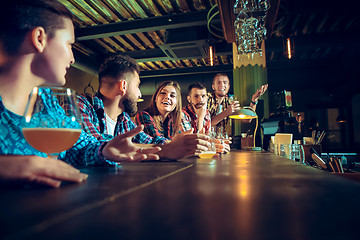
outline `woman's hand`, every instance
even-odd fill
[[[79,170],[74,168],[68,164],[60,160],[52,158],[45,158],[37,156],[22,156],[16,155],[12,156],[6,155],[0,155],[0,179],[6,182],[10,182],[33,183],[41,185],[45,185],[53,187],[59,187],[62,181],[78,182],[82,182],[86,180],[89,175],[81,173]]]
[[[203,134],[197,133],[193,133],[193,129],[179,134],[174,137],[170,143],[162,145],[162,151],[159,152],[159,157],[167,159],[173,159],[175,160],[195,155],[196,152],[203,151],[207,151],[211,145],[209,141],[210,137]]]

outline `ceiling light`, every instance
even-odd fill
[[[290,59],[294,56],[295,52],[294,47],[294,40],[290,38],[286,38],[284,41],[284,55],[289,59]]]

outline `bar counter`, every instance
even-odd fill
[[[267,152],[247,152],[235,151],[213,159],[188,158],[173,162],[155,162],[125,163],[116,168],[88,168],[81,171],[89,174],[88,182],[80,184],[65,184],[57,189],[34,187],[1,187],[0,192],[0,239],[162,239],[247,239],[252,240],[269,239],[279,240],[286,239],[306,240],[317,239],[360,239],[359,227],[360,205],[360,183],[313,168]]]

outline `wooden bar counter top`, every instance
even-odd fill
[[[202,159],[195,157],[173,161],[124,163],[119,167],[88,168],[80,170],[89,174],[88,182],[80,184],[65,183],[58,189],[28,186],[24,187],[0,187],[0,239],[157,239],[195,239],[217,240],[239,239],[260,240],[264,239],[287,240],[335,239],[337,240],[360,239],[360,183],[265,152],[232,151],[231,153],[210,159]]]

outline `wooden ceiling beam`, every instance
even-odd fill
[[[195,67],[180,68],[164,69],[158,70],[142,71],[141,74],[141,78],[163,77],[166,76],[177,76],[181,75],[198,74],[210,73],[227,72],[231,72],[233,68],[232,63],[227,65],[203,66]]]
[[[209,12],[205,10],[203,11],[186,13],[146,18],[107,24],[93,26],[89,27],[79,28],[75,30],[76,34],[76,40],[79,41],[94,39],[131,34],[142,32],[156,31],[161,30],[205,25],[207,24],[207,12]]]
[[[225,39],[228,43],[232,43],[235,42],[234,22],[235,18],[235,14],[233,8],[234,8],[235,0],[218,0],[218,4],[220,13],[220,17],[223,30]]]
[[[270,0],[270,9],[268,9],[265,25],[265,26],[267,30],[267,35],[269,38],[272,34],[276,20],[277,17],[280,4],[280,1],[282,0]]]

